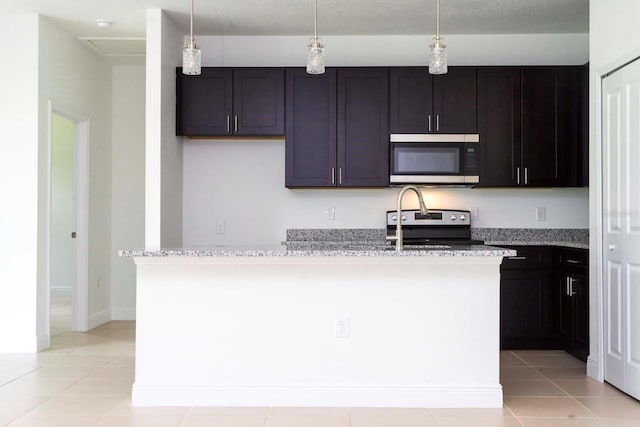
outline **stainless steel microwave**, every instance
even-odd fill
[[[471,186],[479,182],[479,163],[478,156],[479,134],[390,134],[390,184],[451,184]]]

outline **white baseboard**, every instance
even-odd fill
[[[111,317],[111,310],[107,309],[91,315],[89,317],[89,330],[108,322],[112,320]]]
[[[127,307],[122,307],[120,308],[111,308],[111,320],[136,320],[136,307],[131,308]]]
[[[44,350],[50,347],[50,343],[51,341],[50,337],[50,333],[44,333],[46,334],[42,334],[37,337],[37,351],[39,352]]]
[[[134,384],[132,392],[132,406],[228,406],[263,407],[267,406],[308,407],[391,407],[424,408],[432,407],[445,408],[500,408],[503,404],[503,393],[500,385],[482,387],[471,386],[367,387],[307,387],[257,386],[253,387],[241,386],[202,386],[144,385]]]
[[[53,285],[50,289],[50,295],[53,297],[71,297],[72,295],[72,288],[69,286],[61,287],[63,286],[57,287],[53,287]]]
[[[588,376],[600,382],[604,381],[604,372],[600,372],[600,365],[598,361],[589,356],[587,360],[587,376]]]

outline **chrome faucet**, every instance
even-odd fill
[[[422,195],[420,191],[416,186],[412,185],[407,185],[401,189],[398,195],[397,201],[396,226],[396,232],[395,236],[390,236],[386,239],[391,240],[395,240],[396,246],[396,251],[403,251],[403,242],[402,219],[402,200],[405,193],[409,190],[413,190],[417,194],[419,202],[420,209],[421,215],[427,215],[428,211],[426,206]]]

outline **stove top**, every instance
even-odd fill
[[[401,215],[404,245],[483,245],[484,241],[471,239],[471,225],[470,212],[464,210],[430,209],[427,215],[422,215],[419,210],[403,210]],[[387,211],[386,231],[388,236],[395,236],[397,220],[397,211]]]

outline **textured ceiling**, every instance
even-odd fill
[[[567,33],[588,33],[589,0],[441,0],[441,34],[451,34]],[[0,0],[0,13],[23,12],[35,12],[51,18],[68,31],[78,37],[143,37],[145,33],[145,11],[149,8],[163,8],[181,29],[188,33],[190,0]],[[310,35],[313,31],[313,0],[195,0],[195,35]],[[435,30],[435,0],[319,0],[319,35],[384,35],[433,34]],[[95,19],[107,19],[115,24],[110,28],[102,29],[95,26]]]

